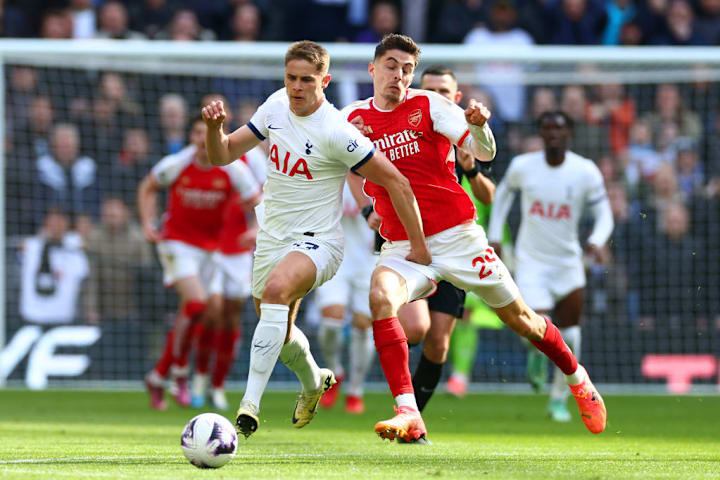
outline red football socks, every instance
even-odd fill
[[[231,369],[235,354],[235,348],[240,336],[240,330],[236,328],[230,331],[224,330],[219,330],[215,340],[216,359],[211,381],[213,388],[222,388],[225,380]]]
[[[195,327],[195,330],[193,336],[195,340],[195,371],[202,374],[207,374],[209,370],[210,357],[213,351],[215,344],[215,339],[218,331],[215,327],[207,326],[199,322]]]
[[[566,375],[572,374],[577,370],[578,362],[576,358],[565,343],[559,330],[545,317],[547,328],[544,337],[541,341],[531,343],[542,352]]]
[[[372,322],[374,340],[380,363],[391,391],[393,397],[407,393],[414,393],[408,361],[409,357],[407,338],[396,316]]]
[[[174,341],[174,328],[168,332],[166,337],[166,341],[164,349],[162,354],[155,367],[156,372],[162,377],[166,377],[168,373],[170,367],[173,362],[173,353],[172,353]]]

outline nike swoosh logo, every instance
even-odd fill
[[[271,125],[268,125],[268,128],[271,129],[281,129],[281,127],[275,127]]]
[[[435,389],[423,387],[422,386],[418,388],[421,392],[428,393],[433,393]]]

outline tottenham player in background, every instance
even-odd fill
[[[418,206],[408,181],[373,144],[344,119],[335,107],[325,99],[324,90],[330,81],[328,52],[321,46],[308,40],[290,45],[285,58],[285,87],[271,95],[246,124],[227,136],[221,128],[226,116],[222,102],[213,102],[201,110],[207,126],[207,146],[210,159],[217,165],[229,164],[267,138],[270,144],[267,179],[262,203],[255,209],[259,227],[253,266],[252,292],[259,321],[253,334],[247,387],[236,417],[237,431],[247,437],[258,428],[260,400],[278,358],[297,375],[303,386],[292,416],[293,425],[298,429],[314,418],[321,395],[336,382],[332,370],[319,368],[310,352],[307,338],[293,323],[300,300],[308,293],[334,276],[343,258],[343,235],[340,223],[342,212],[342,187],[349,168],[381,184],[387,191],[411,245],[407,260],[427,265],[431,260],[422,229]]]
[[[578,223],[586,205],[590,207],[594,217],[594,227],[587,241],[586,253],[601,265],[605,260],[604,247],[613,230],[613,217],[600,171],[592,161],[567,150],[568,142],[572,134],[572,122],[568,115],[561,111],[544,112],[538,119],[539,132],[544,144],[544,150],[525,154],[513,158],[505,175],[498,187],[487,236],[496,252],[501,256],[500,245],[503,225],[510,209],[516,192],[521,192],[522,219],[515,249],[517,264],[515,275],[518,286],[529,307],[552,318],[553,323],[559,328],[564,340],[578,359],[581,351],[581,335],[580,320],[583,302],[583,292],[586,281],[580,242],[578,236]],[[567,392],[561,371],[555,369],[547,412],[553,420],[566,422],[572,419],[566,406]],[[540,390],[547,375],[547,365],[532,346],[528,352],[528,378],[536,390]]]

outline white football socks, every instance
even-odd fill
[[[342,336],[343,320],[329,317],[323,317],[319,331],[319,340],[327,368],[331,369],[337,376],[341,376],[344,371],[342,365],[340,356],[342,348],[343,334]]]
[[[550,393],[550,398],[554,400],[565,401],[570,393],[566,385],[573,385],[582,382],[584,378],[578,378],[581,374],[580,369],[571,375],[564,375],[559,368],[555,367],[553,371],[553,378]],[[580,356],[581,342],[581,328],[578,324],[568,327],[559,329],[565,342],[578,360]]]
[[[251,343],[250,365],[246,390],[242,401],[249,401],[259,408],[261,398],[282,348],[287,331],[289,307],[285,305],[262,303],[260,307],[260,319],[255,329]]]
[[[362,397],[364,390],[364,384],[376,351],[373,339],[372,328],[362,330],[353,326],[350,336],[350,369],[347,394]]]
[[[321,385],[321,377],[319,369],[310,351],[308,339],[300,329],[293,325],[289,342],[282,349],[280,353],[280,360],[291,370],[296,374],[302,385],[304,392],[308,392],[317,391]]]

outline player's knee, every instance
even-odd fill
[[[288,305],[290,302],[288,291],[288,287],[282,278],[274,278],[270,277],[267,281],[262,294],[262,303],[266,303]]]
[[[392,293],[390,290],[381,285],[375,285],[370,290],[369,299],[370,309],[374,319],[389,311],[393,310]]]
[[[207,307],[207,303],[205,301],[197,300],[190,300],[185,302],[183,306],[183,312],[185,316],[193,320],[197,319],[201,315],[204,313]]]

